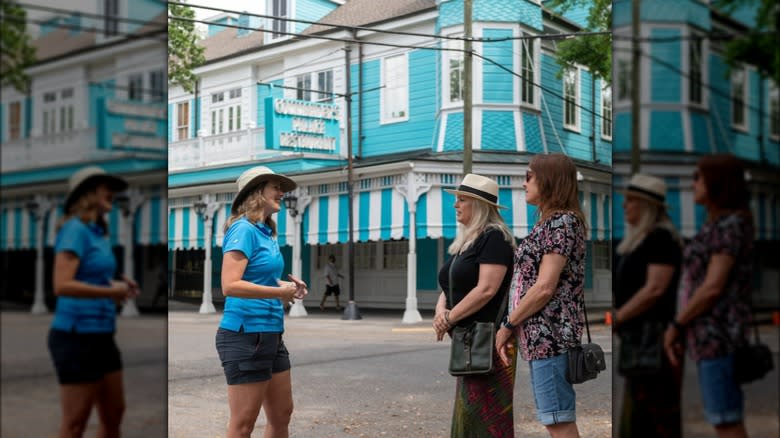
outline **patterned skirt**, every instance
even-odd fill
[[[491,375],[477,376],[457,376],[456,395],[451,430],[451,438],[483,438],[514,437],[513,410],[513,397],[517,352],[515,344],[511,342],[510,352],[511,364],[506,367],[495,352],[494,357],[494,371]]]

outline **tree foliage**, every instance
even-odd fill
[[[739,7],[751,7],[756,9],[755,26],[751,27],[744,35],[727,42],[725,46],[725,59],[728,65],[733,67],[743,63],[755,66],[762,75],[772,78],[776,84],[780,84],[780,36],[778,32],[778,26],[780,19],[780,2],[776,0],[717,0],[713,5],[726,14],[732,13]]]
[[[557,61],[562,66],[559,76],[563,69],[579,65],[587,67],[592,74],[608,83],[611,83],[612,59],[612,40],[610,35],[580,36],[562,41],[557,44]],[[544,3],[545,7],[562,14],[576,7],[588,9],[588,15],[585,31],[595,32],[600,31],[609,31],[611,27],[611,0],[551,0]]]
[[[29,85],[29,78],[24,69],[35,62],[35,47],[31,45],[31,40],[26,31],[26,13],[24,9],[9,1],[3,1],[0,11],[0,37],[1,45],[0,80],[0,85],[12,87],[25,94]]]
[[[198,44],[198,35],[193,22],[169,18],[168,31],[168,80],[171,85],[180,85],[187,93],[193,93],[197,79],[192,70],[205,62],[204,47]],[[168,3],[169,17],[180,17],[194,19],[196,14],[193,9],[188,6]]]

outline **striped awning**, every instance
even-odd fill
[[[38,235],[36,220],[22,204],[12,205],[8,207],[3,209],[0,218],[0,229],[2,233],[0,241],[0,249],[5,250],[36,249]],[[163,244],[167,239],[167,213],[163,207],[167,202],[166,198],[158,194],[154,195],[143,203],[136,212],[134,228],[135,243],[141,245],[150,245]],[[109,238],[113,246],[121,246],[126,240],[126,219],[122,214],[116,206],[108,215],[109,228]],[[57,226],[63,216],[62,203],[51,209],[43,219],[43,239],[45,247],[53,247],[55,243]]]

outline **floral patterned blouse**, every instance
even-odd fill
[[[515,328],[515,333],[518,337],[520,351],[524,360],[534,360],[547,358],[563,354],[580,343],[584,322],[584,280],[585,226],[577,216],[570,212],[560,212],[543,221],[536,224],[529,235],[520,243],[515,253],[513,278],[510,290],[510,312],[519,305],[520,300],[536,282],[541,262],[544,255],[553,253],[563,255],[566,260],[554,295],[544,307]]]
[[[747,340],[747,326],[751,317],[749,299],[751,292],[754,225],[750,217],[742,214],[736,213],[722,216],[716,220],[706,223],[686,247],[684,253],[684,270],[682,282],[681,307],[686,306],[695,291],[703,283],[711,256],[715,254],[726,254],[734,257],[736,261],[725,285],[725,289],[712,309],[691,321],[687,329],[687,343],[690,356],[695,361],[720,357],[731,354]]]

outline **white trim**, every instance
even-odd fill
[[[448,118],[449,113],[441,113],[441,118],[440,125],[438,133],[439,137],[437,140],[436,151],[438,152],[442,152],[444,147],[444,142],[446,135],[446,129]]]
[[[749,72],[750,68],[747,66],[740,66],[742,67],[731,69],[732,74],[729,75],[729,93],[730,97],[729,102],[730,116],[729,125],[732,129],[746,134],[749,133],[750,120],[748,108],[749,104]],[[734,80],[733,73],[741,69],[743,73],[742,93],[743,115],[743,124],[734,124],[734,117],[733,106],[735,98],[733,91]]]
[[[575,71],[574,80],[575,78],[575,98],[574,102],[575,120],[576,123],[572,125],[566,123],[566,77],[567,71],[565,71],[562,80],[562,94],[564,98],[562,101],[562,115],[563,129],[579,133],[581,132],[581,109],[579,106],[582,100],[580,95],[581,91],[581,67],[577,65],[573,68]]]
[[[692,129],[691,122],[691,111],[687,109],[683,109],[679,113],[682,118],[683,149],[687,152],[691,152],[694,150]]]
[[[523,152],[527,150],[524,132],[524,124],[523,119],[519,111],[513,111],[514,125],[515,134],[516,142],[516,150],[519,152]]]
[[[410,104],[409,93],[410,89],[409,78],[409,51],[408,51],[385,56],[380,59],[380,84],[382,87],[380,90],[380,103],[379,107],[380,113],[379,125],[383,125],[407,121],[409,120]],[[403,56],[405,59],[406,67],[405,71],[406,79],[406,107],[403,116],[388,118],[385,117],[385,94],[387,91],[385,80],[386,68],[385,64],[388,58]]]
[[[443,51],[441,58],[441,74],[442,92],[441,109],[459,108],[463,108],[463,100],[453,102],[450,99],[450,59],[455,52],[449,51]],[[453,45],[457,45],[461,48],[464,46],[462,41],[445,40],[444,45],[448,48],[453,48]],[[461,36],[463,32],[456,32],[454,33],[448,33],[447,36]]]
[[[599,133],[602,140],[612,141],[614,133],[614,95],[612,92],[612,85],[603,86],[604,80],[599,80],[599,108],[600,120]],[[611,134],[608,136],[604,134],[604,126],[605,122],[604,111],[604,89],[610,89],[610,109],[611,113],[610,118],[610,130]]]
[[[771,131],[771,116],[772,118],[771,104],[773,99],[778,102],[778,113],[774,115],[776,118],[776,123],[778,123],[778,128],[780,131],[780,120],[777,120],[780,116],[780,88],[770,80],[767,80],[768,90],[768,94],[769,98],[768,101],[767,110],[769,119],[767,125],[769,139],[777,142],[780,141],[780,132],[774,135]]]
[[[701,76],[700,80],[701,94],[701,103],[695,103],[690,100],[690,78],[685,76],[681,75],[681,102],[701,111],[708,111],[709,89],[704,85],[708,83],[709,65],[707,61],[709,54],[709,40],[705,38],[701,40]],[[680,69],[689,77],[691,73],[690,56],[691,37],[697,35],[703,35],[703,32],[695,32],[691,26],[682,27],[682,36],[681,47],[682,57],[680,65]]]

